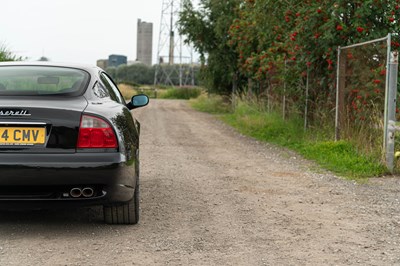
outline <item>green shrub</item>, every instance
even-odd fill
[[[202,91],[202,89],[193,87],[181,87],[179,88],[172,88],[162,91],[161,90],[157,97],[164,99],[179,99],[188,100],[190,99],[199,97]]]

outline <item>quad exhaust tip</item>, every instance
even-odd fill
[[[94,190],[90,187],[86,187],[82,189],[82,196],[86,198],[92,197],[94,194]]]
[[[79,188],[72,188],[70,191],[70,196],[74,198],[79,198],[82,194],[82,190]]]
[[[76,187],[71,189],[69,195],[73,198],[77,198],[82,197],[89,198],[94,196],[94,189],[90,187],[88,187],[80,188]]]

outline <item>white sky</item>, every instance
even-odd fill
[[[43,56],[48,57],[51,61],[96,64],[97,59],[106,59],[111,54],[119,54],[126,55],[129,60],[136,60],[136,41],[137,19],[153,23],[153,62],[154,64],[157,47],[161,15],[162,0],[113,0],[109,1],[101,0],[1,0],[0,31],[0,46],[4,46],[18,56],[26,57],[30,60],[36,60]]]

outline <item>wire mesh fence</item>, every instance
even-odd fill
[[[384,121],[385,99],[386,72],[387,58],[387,41],[384,39],[358,46],[339,49],[339,62],[338,81],[339,96],[337,109],[339,110],[338,119],[339,125],[337,135],[337,139],[357,140],[357,145],[369,153],[375,153],[382,154]]]
[[[396,108],[394,104],[388,104],[396,102],[396,98],[397,84],[389,84],[391,46],[390,48],[390,34],[387,37],[367,42],[345,47],[339,47],[338,52],[337,86],[336,127],[336,139],[343,139],[351,141],[356,144],[360,150],[377,158],[381,158],[381,162],[388,162],[387,152],[388,130],[388,110]],[[395,115],[389,121],[395,121]],[[389,93],[391,88],[395,93]],[[397,76],[398,72],[393,72]]]

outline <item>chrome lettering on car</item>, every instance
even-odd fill
[[[2,109],[4,110],[0,110],[0,116],[31,116],[31,115],[28,110],[16,110],[6,109]]]

